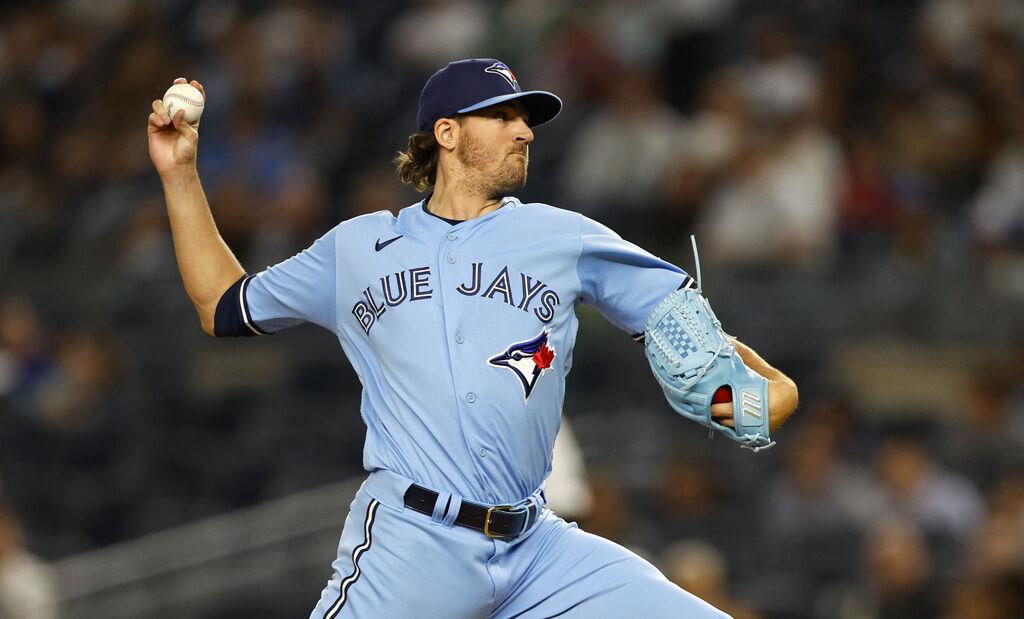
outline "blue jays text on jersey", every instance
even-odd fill
[[[574,212],[506,197],[500,207],[484,216],[453,224],[428,212],[426,200],[401,210],[397,217],[384,211],[343,221],[303,252],[256,275],[242,277],[222,298],[217,314],[217,335],[248,335],[272,333],[306,320],[333,331],[362,383],[361,415],[368,428],[363,463],[367,470],[387,469],[430,488],[445,490],[482,503],[512,503],[527,497],[541,486],[548,473],[578,324],[574,309],[577,303],[593,304],[610,322],[631,334],[643,334],[644,322],[660,299],[692,281],[682,270],[626,241],[605,226]]]
[[[504,265],[492,281],[485,286],[482,285],[483,262],[474,262],[466,281],[455,288],[462,295],[472,296],[476,295],[505,302],[527,312],[531,311],[531,305],[536,298],[538,307],[532,308],[533,312],[542,323],[549,323],[554,318],[555,308],[561,301],[557,292],[548,288],[544,282],[524,273],[520,273],[521,288],[514,292],[508,266]],[[352,306],[352,314],[367,334],[389,307],[397,307],[407,300],[415,301],[431,298],[433,291],[430,285],[430,266],[420,266],[379,277],[379,286],[369,285],[362,291],[360,299]]]

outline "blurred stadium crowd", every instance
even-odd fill
[[[418,91],[428,75],[451,59],[496,56],[511,65],[525,88],[550,88],[566,101],[561,118],[537,131],[528,186],[519,197],[581,211],[688,269],[689,233],[699,236],[705,290],[727,328],[797,379],[804,404],[771,451],[754,457],[672,415],[649,375],[641,350],[585,309],[566,406],[590,468],[594,502],[581,524],[641,551],[684,587],[740,617],[975,618],[1024,617],[1024,82],[1024,4],[1017,0],[708,0],[318,1],[62,0],[0,7],[0,394],[0,617],[44,616],[14,612],[21,581],[46,582],[40,558],[53,559],[360,473],[362,436],[356,379],[332,339],[310,326],[260,340],[214,341],[203,335],[178,277],[159,184],[146,154],[144,126],[150,103],[179,75],[201,80],[210,96],[201,127],[200,172],[222,234],[251,273],[297,252],[344,217],[411,204],[417,196],[399,185],[388,162],[413,128]]]

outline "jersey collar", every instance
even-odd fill
[[[446,218],[436,214],[429,210],[429,203],[432,193],[427,195],[421,203],[420,202],[422,210],[428,214],[440,219],[453,226],[462,223],[467,220],[455,220]]]
[[[418,233],[428,237],[441,235],[454,230],[471,230],[504,216],[522,204],[517,198],[511,196],[502,198],[501,205],[496,209],[480,217],[460,222],[454,225],[427,210],[426,204],[430,197],[429,195],[422,200],[401,210],[398,217],[399,225],[405,230],[414,235]]]

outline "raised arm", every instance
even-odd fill
[[[162,182],[177,261],[186,291],[199,315],[203,330],[210,335],[214,335],[214,320],[217,304],[224,292],[244,274],[244,270],[218,231],[197,173],[196,164],[198,141],[198,123],[191,125],[183,120],[184,110],[177,112],[173,118],[169,117],[161,100],[154,100],[148,122],[148,140],[150,156]],[[193,79],[191,84],[205,94],[203,86]],[[185,78],[177,78],[174,83],[186,83]]]

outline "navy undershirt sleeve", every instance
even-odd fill
[[[245,274],[227,289],[218,302],[215,314],[214,333],[216,337],[247,337],[266,334],[251,321],[246,320],[248,311],[245,305],[245,289],[251,279],[251,275]]]

